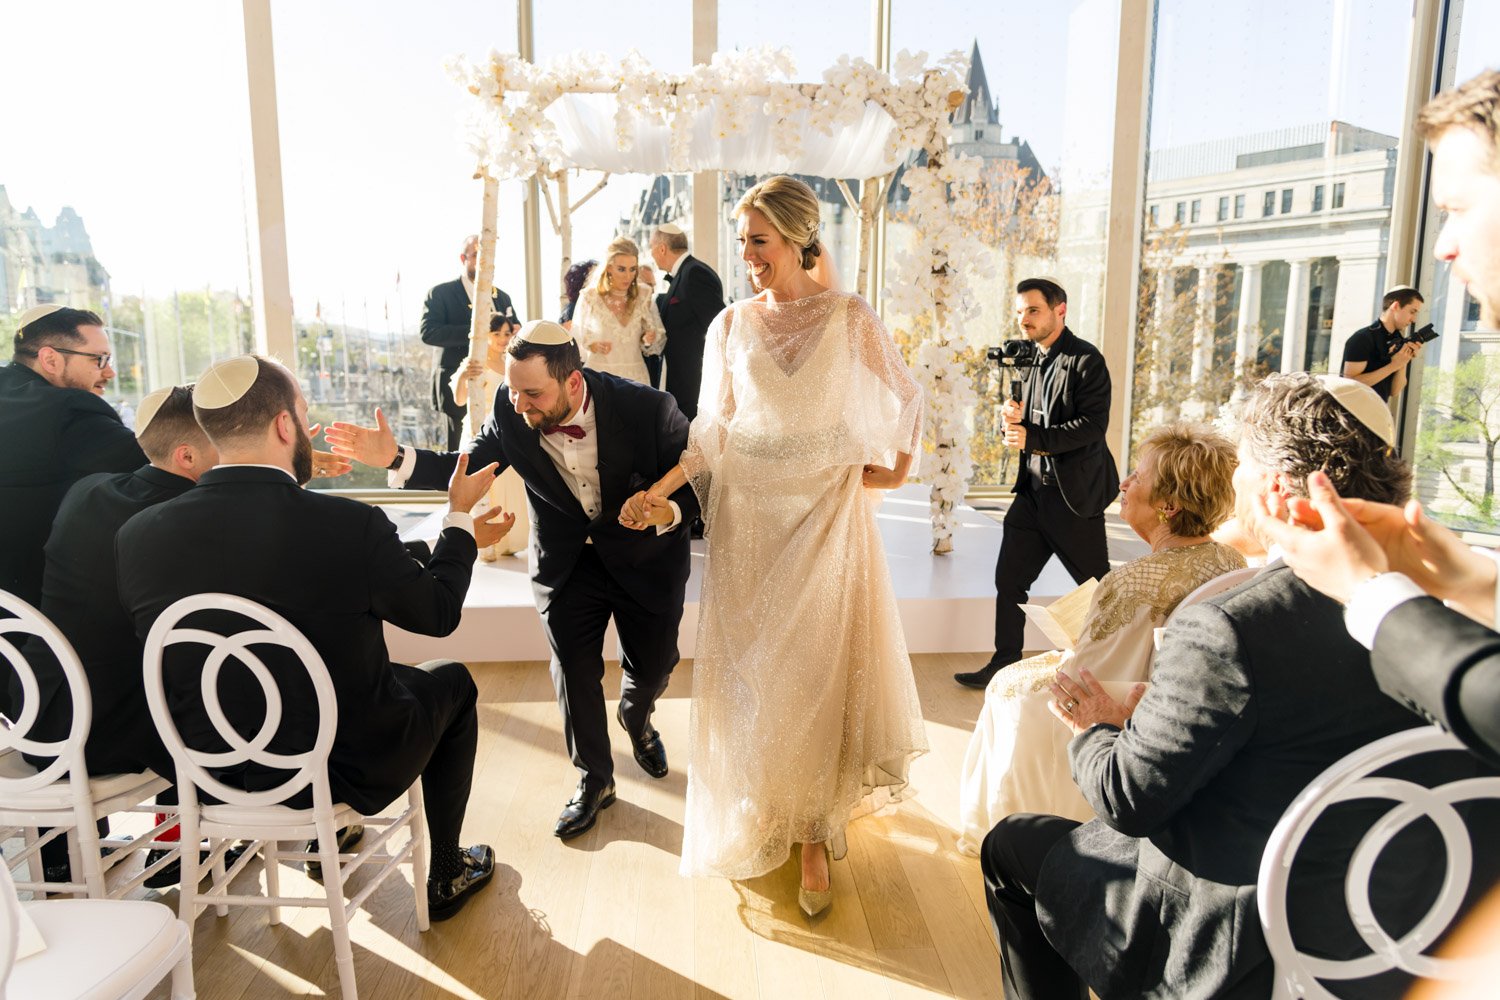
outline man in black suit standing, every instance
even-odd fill
[[[1052,712],[1075,734],[1068,749],[1074,779],[1099,818],[1085,824],[1054,816],[1015,814],[1001,821],[986,839],[981,856],[989,906],[1000,940],[1006,997],[1085,998],[1090,987],[1101,996],[1184,997],[1266,997],[1272,994],[1273,967],[1257,916],[1255,890],[1260,859],[1272,831],[1290,802],[1325,769],[1360,746],[1417,724],[1417,719],[1381,693],[1370,674],[1369,654],[1345,632],[1336,604],[1306,585],[1282,563],[1275,561],[1248,583],[1177,614],[1155,658],[1150,688],[1118,704],[1085,672],[1078,681],[1061,674],[1053,686]],[[1411,469],[1314,375],[1272,375],[1248,398],[1242,411],[1240,464],[1235,476],[1237,518],[1252,525],[1252,503],[1305,494],[1310,475],[1327,468],[1347,493],[1373,501],[1402,501],[1410,490]],[[1295,929],[1317,933],[1317,953],[1348,958],[1367,950],[1344,917],[1344,875],[1349,849],[1387,807],[1375,803],[1325,815],[1300,856],[1288,913]],[[1374,887],[1377,914],[1384,902],[1407,903],[1400,873]],[[1390,415],[1371,389],[1353,384],[1376,412]],[[1407,859],[1404,873],[1425,876],[1419,860]],[[1387,982],[1359,995],[1389,995]]]
[[[447,450],[456,451],[462,439],[465,408],[456,404],[450,384],[453,374],[463,365],[469,354],[473,297],[476,277],[478,236],[470,236],[464,241],[460,259],[464,267],[459,277],[432,287],[425,298],[420,325],[420,337],[423,343],[442,349],[439,366],[434,375],[433,394],[435,407],[447,418]],[[518,324],[511,297],[497,287],[491,290],[493,314],[501,316],[511,324]]]
[[[143,400],[136,420],[136,435],[150,462],[129,473],[96,473],[78,481],[64,497],[48,540],[40,610],[72,644],[88,680],[93,706],[92,723],[85,747],[85,761],[91,775],[134,773],[149,769],[170,777],[174,767],[149,714],[141,672],[142,647],[132,619],[120,602],[116,584],[115,538],[121,527],[139,512],[181,495],[218,462],[218,454],[194,418],[191,388],[179,386],[154,392]],[[64,679],[51,658],[38,656],[37,736],[53,739],[65,737],[73,717]],[[46,646],[33,639],[27,651],[40,653]]]
[[[1006,516],[996,570],[995,652],[982,669],[954,675],[961,685],[983,689],[997,671],[1022,657],[1025,628],[1024,604],[1032,584],[1054,553],[1077,583],[1100,578],[1110,570],[1103,512],[1119,492],[1118,470],[1105,442],[1111,399],[1111,379],[1101,352],[1066,327],[1067,299],[1065,289],[1049,278],[1029,278],[1016,286],[1016,315],[1025,337],[1038,349],[1038,363],[1028,368],[1021,402],[1009,398],[1002,408],[1007,445],[1021,450],[1020,468]]]
[[[618,719],[631,741],[636,762],[652,777],[663,778],[668,772],[666,753],[650,717],[678,659],[677,639],[689,569],[689,537],[681,522],[698,514],[697,498],[687,486],[677,492],[650,532],[621,523],[622,508],[675,465],[687,442],[688,423],[669,396],[628,379],[583,369],[577,344],[567,330],[547,320],[525,324],[508,348],[506,385],[496,399],[508,396],[511,406],[497,406],[469,452],[474,461],[515,467],[525,483],[535,537],[534,594],[553,652],[551,667],[570,755],[581,779],[553,830],[560,839],[581,835],[616,798],[603,683],[603,636],[612,617],[620,637],[623,676]],[[391,471],[392,486],[429,488],[449,474],[459,456],[400,447],[379,413],[375,429],[336,422],[326,433],[335,453]]]
[[[688,239],[682,228],[673,223],[666,223],[656,229],[649,242],[649,250],[667,288],[655,298],[667,336],[665,350],[665,387],[689,421],[695,417],[701,380],[706,331],[710,323],[724,308],[722,284],[719,277],[710,266],[688,253]]]
[[[194,415],[219,453],[220,465],[200,478],[198,486],[131,519],[117,535],[118,591],[142,641],[162,611],[182,596],[218,592],[250,598],[284,615],[317,648],[333,681],[339,721],[327,764],[333,797],[368,815],[380,812],[421,776],[431,848],[428,900],[432,920],[451,917],[493,875],[494,853],[486,844],[461,849],[459,838],[470,790],[477,737],[476,688],[464,664],[437,660],[415,667],[390,663],[382,630],[386,621],[420,634],[445,635],[457,627],[478,544],[495,542],[509,525],[468,514],[495,478],[493,467],[467,476],[467,461],[457,463],[448,491],[451,514],[426,566],[410,555],[383,511],[352,500],[302,489],[313,473],[305,400],[292,374],[275,361],[245,355],[214,365],[194,387]],[[203,651],[180,644],[169,651],[163,670],[169,705],[191,746],[213,745],[217,738],[197,692]],[[317,727],[299,707],[312,703],[311,685],[283,648],[258,650],[282,687],[283,704],[291,708],[269,747],[274,752],[299,753],[309,749]],[[243,668],[220,675],[221,704],[240,733],[254,733],[263,722],[265,707],[259,683]],[[286,775],[251,764],[219,778],[251,790],[277,785]],[[232,630],[239,620],[228,614],[217,624]],[[306,789],[291,804],[310,805]]]
[[[90,311],[49,305],[26,310],[16,335],[14,361],[0,369],[0,501],[0,587],[36,606],[40,601],[44,560],[43,549],[63,495],[80,478],[94,472],[129,472],[147,462],[135,436],[101,397],[116,373],[111,365],[111,345],[99,316]]]

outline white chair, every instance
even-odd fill
[[[176,843],[158,843],[154,838],[177,820],[173,817],[140,836],[100,840],[96,821],[113,813],[157,811],[143,804],[172,784],[152,771],[89,778],[83,753],[92,722],[92,703],[87,678],[71,644],[46,617],[26,602],[5,591],[0,592],[0,652],[21,681],[21,702],[11,727],[0,726],[0,840],[21,835],[24,848],[5,859],[12,871],[28,861],[31,878],[17,883],[19,889],[36,893],[72,893],[98,899],[125,896],[175,858]],[[71,728],[64,739],[53,741],[30,736],[39,711],[37,675],[19,648],[29,635],[43,640],[61,667],[73,705]],[[139,849],[156,846],[169,851],[156,864],[108,892],[104,873]],[[72,880],[65,883],[46,883],[40,856],[40,847],[60,836],[67,837]],[[56,758],[39,772],[23,759],[22,753]],[[112,854],[102,855],[101,846],[115,849]],[[50,828],[46,835],[39,835],[40,828]]]
[[[229,904],[269,906],[271,924],[279,923],[281,905],[314,905],[328,908],[343,997],[355,1000],[357,993],[348,924],[352,913],[405,861],[411,861],[418,929],[428,930],[426,883],[426,832],[419,779],[408,791],[406,808],[394,817],[365,817],[347,805],[332,801],[327,764],[336,733],[338,712],[332,680],[320,655],[306,638],[282,616],[248,599],[222,594],[200,594],[178,600],[160,615],[147,638],[144,659],[147,698],[156,725],[177,766],[183,842],[191,843],[205,835],[212,843],[213,880],[208,890],[199,890],[199,860],[191,850],[183,856],[180,915],[190,928],[201,907],[212,903],[223,917]],[[274,675],[253,648],[274,645],[291,649],[312,682],[319,726],[311,748],[291,755],[267,749],[282,720],[282,695]],[[162,666],[167,649],[181,644],[208,648],[195,686],[220,741],[231,749],[218,753],[187,745],[167,705]],[[218,698],[218,679],[225,665],[235,660],[260,682],[266,705],[266,719],[248,742],[230,723]],[[233,839],[252,839],[265,861],[266,896],[231,895],[229,884],[256,851],[250,849],[226,872],[223,847]],[[278,861],[320,859],[324,878],[324,897],[281,897]],[[252,793],[223,783],[212,772],[249,763],[293,774],[280,785]],[[204,612],[230,612],[258,626],[228,634],[183,624],[184,620]],[[336,830],[357,823],[367,826],[359,854],[338,854]],[[348,877],[372,858],[379,863],[368,883],[346,903],[343,888]],[[279,850],[279,841],[303,841],[318,839],[318,854]],[[281,804],[310,787],[314,806],[299,810]],[[393,834],[404,828],[411,834],[405,845],[394,852],[386,848]],[[223,804],[203,804],[205,794]]]
[[[1240,585],[1252,578],[1261,570],[1257,567],[1248,567],[1230,571],[1213,578],[1200,585],[1183,598],[1168,616],[1163,625],[1154,629],[1153,638],[1155,650],[1159,651],[1164,634],[1182,610]]]
[[[1275,827],[1263,854],[1257,881],[1257,903],[1262,927],[1277,970],[1273,998],[1303,997],[1335,1000],[1319,980],[1350,980],[1398,969],[1429,979],[1470,979],[1480,966],[1478,959],[1443,959],[1422,954],[1448,927],[1462,903],[1473,870],[1470,833],[1453,804],[1479,798],[1500,798],[1500,776],[1469,777],[1431,788],[1399,778],[1377,776],[1373,773],[1401,760],[1439,751],[1467,751],[1455,737],[1434,727],[1422,727],[1387,736],[1350,754],[1324,771],[1293,801]],[[1332,805],[1353,800],[1388,800],[1392,807],[1362,837],[1351,858],[1345,880],[1345,899],[1352,922],[1372,954],[1349,960],[1321,958],[1301,952],[1291,938],[1286,907],[1290,871],[1298,849],[1317,819]],[[1446,870],[1439,894],[1426,914],[1400,940],[1391,937],[1374,914],[1370,902],[1370,877],[1381,851],[1405,827],[1426,817],[1441,833],[1447,853]]]
[[[140,900],[47,900],[20,904],[8,868],[0,865],[0,1000],[138,1000],[147,996],[170,973],[172,1000],[192,1000],[196,996],[193,975],[191,941],[187,926],[162,903]],[[23,912],[40,934],[46,948],[23,959],[16,960]]]

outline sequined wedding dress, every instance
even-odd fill
[[[789,303],[771,304],[764,294],[729,307],[709,327],[699,408],[682,461],[703,508],[708,546],[693,674],[691,746],[682,863],[682,874],[751,878],[782,865],[793,843],[830,841],[842,857],[845,826],[854,815],[900,796],[911,759],[927,749],[922,717],[875,514],[881,495],[862,486],[863,464],[892,465],[896,451],[915,453],[920,435],[921,393],[888,333],[862,298],[829,290]]]

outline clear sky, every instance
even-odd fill
[[[90,0],[0,0],[6,44],[0,72],[8,123],[0,147],[0,181],[16,208],[32,207],[49,224],[65,203],[81,213],[118,294],[246,286],[247,143],[240,4],[158,0],[146,5]],[[456,273],[458,242],[478,223],[478,187],[456,129],[465,96],[440,70],[444,56],[516,47],[514,7],[495,0],[435,0],[419,8],[393,0],[275,2],[272,6],[289,256],[296,313],[365,325],[415,324],[425,288]],[[1397,127],[1403,96],[1410,0],[1161,0],[1151,144],[1158,148],[1335,118],[1390,132]],[[940,54],[979,41],[1005,133],[1027,139],[1048,170],[1056,167],[1074,132],[1108,126],[1113,76],[1096,65],[1069,65],[1070,31],[1086,30],[1093,17],[1070,18],[1080,5],[1101,6],[1111,0],[894,0],[894,47]],[[580,48],[620,55],[633,46],[666,71],[683,71],[691,58],[689,0],[633,7],[599,0],[537,3],[536,43],[540,57]],[[804,78],[814,79],[841,53],[869,55],[869,0],[768,0],[720,6],[720,47],[787,46]],[[618,178],[577,219],[575,256],[597,254],[619,216],[638,196],[642,178]],[[1500,37],[1500,2],[1468,0],[1458,71],[1461,79],[1500,56],[1491,40]],[[518,184],[503,192],[500,283],[519,296]],[[1091,120],[1068,122],[1063,98],[1068,81],[1100,92]],[[550,299],[556,267],[544,271]],[[49,42],[66,37],[66,58]]]

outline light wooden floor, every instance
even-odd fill
[[[717,997],[797,1000],[818,998],[997,997],[1000,993],[998,958],[985,915],[978,863],[956,852],[957,777],[982,696],[951,681],[953,671],[975,669],[985,657],[933,655],[913,658],[932,751],[914,765],[911,797],[887,813],[861,818],[849,828],[849,856],[833,865],[835,902],[830,912],[811,924],[796,907],[797,861],[749,883],[683,878],[676,873],[682,834],[691,663],[680,664],[654,718],[668,750],[673,772],[660,782],[646,777],[630,757],[623,733],[613,732],[619,798],[590,833],[564,844],[552,836],[552,827],[577,778],[566,756],[546,664],[479,665],[481,733],[464,840],[492,843],[498,858],[496,880],[458,916],[422,934],[416,930],[409,883],[388,882],[351,927],[361,998],[674,998]],[[196,983],[202,1000],[235,1000],[292,995],[339,995],[326,912],[286,908],[282,925],[272,928],[259,908],[232,908],[228,917],[202,914],[195,927]],[[300,873],[284,867],[281,888],[288,894],[314,888]],[[605,690],[618,692],[618,668],[610,668]],[[241,878],[261,878],[258,862]],[[159,897],[175,908],[176,890]]]

